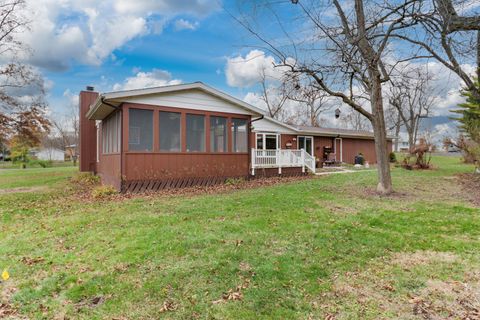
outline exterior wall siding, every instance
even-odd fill
[[[117,190],[121,190],[122,179],[121,174],[121,154],[108,154],[106,155],[100,155],[99,161],[97,165],[97,170],[98,174],[101,178],[102,184],[110,185],[114,186]]]
[[[233,153],[223,154],[213,153],[207,154],[199,153],[195,154],[175,153],[141,153],[137,154],[125,154],[125,165],[127,169],[125,175],[125,180],[157,180],[179,178],[194,178],[217,177],[246,177],[249,173],[249,154],[242,153],[240,154]]]
[[[363,139],[343,138],[343,161],[347,163],[354,164],[354,157],[359,153],[363,153],[365,160],[372,164],[376,163],[376,159],[375,142],[374,140],[367,139]],[[391,152],[392,148],[392,143],[390,140],[388,143],[388,152]]]
[[[324,146],[333,147],[333,138],[329,137],[325,137],[315,136],[314,139],[314,149],[315,157],[320,160],[321,163],[323,160],[323,150]]]

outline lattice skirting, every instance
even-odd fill
[[[255,179],[273,177],[289,177],[306,175],[309,173],[302,173],[301,168],[283,168],[281,176],[278,173],[278,169],[272,168],[266,169],[255,169],[255,176],[235,177],[214,177],[192,178],[193,177],[185,178],[176,178],[157,180],[141,180],[123,181],[122,183],[121,192],[138,193],[149,191],[157,191],[165,189],[182,188],[197,186],[210,186],[225,183],[227,179],[243,178],[244,179]]]
[[[127,192],[136,193],[148,191],[156,191],[165,189],[182,188],[197,186],[209,186],[224,183],[229,177],[212,177],[194,178],[188,177],[190,178],[176,178],[157,180],[146,180],[124,181],[122,184],[122,192]]]
[[[255,169],[255,174],[254,176],[250,176],[250,178],[254,178],[277,177],[293,177],[297,176],[308,175],[307,169],[303,173],[301,168],[297,167],[285,167],[287,168],[282,168],[282,173],[278,175],[278,168],[259,168]]]

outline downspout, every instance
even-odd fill
[[[123,127],[124,129],[123,121],[124,123],[123,110],[123,103],[122,103],[118,106],[117,110],[119,110],[121,119],[121,123],[120,128],[121,132],[120,137],[120,192],[122,192],[123,184],[123,156],[124,158],[123,149],[123,142],[124,132]]]
[[[251,150],[250,146],[251,140],[249,135],[248,139],[249,147],[249,152],[250,156],[248,160],[249,164],[248,162],[249,167],[252,167],[252,160],[253,154],[251,154]],[[264,115],[262,114],[259,118],[251,120],[250,119],[249,126],[250,132],[254,132],[251,130],[253,129],[252,124],[253,122],[258,121],[264,119]],[[252,169],[252,175],[254,175],[254,169]]]
[[[250,120],[250,123],[249,124],[251,128],[251,124],[256,121],[258,121],[264,119],[264,115],[261,115],[260,117],[256,119]]]

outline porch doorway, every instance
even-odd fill
[[[313,137],[309,136],[299,136],[297,137],[298,145],[298,149],[303,149],[309,154],[312,156],[314,156],[314,148]]]

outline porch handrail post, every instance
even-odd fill
[[[302,173],[305,173],[305,151],[302,147],[301,151],[301,155],[302,169]]]
[[[252,161],[251,159],[252,167],[252,176],[256,175],[255,174],[255,165],[256,153],[254,148],[252,148],[251,151],[251,157]]]
[[[282,165],[281,161],[282,161],[281,153],[281,149],[277,149],[276,151],[277,159],[278,170],[278,174],[281,174],[282,172],[281,165]]]

